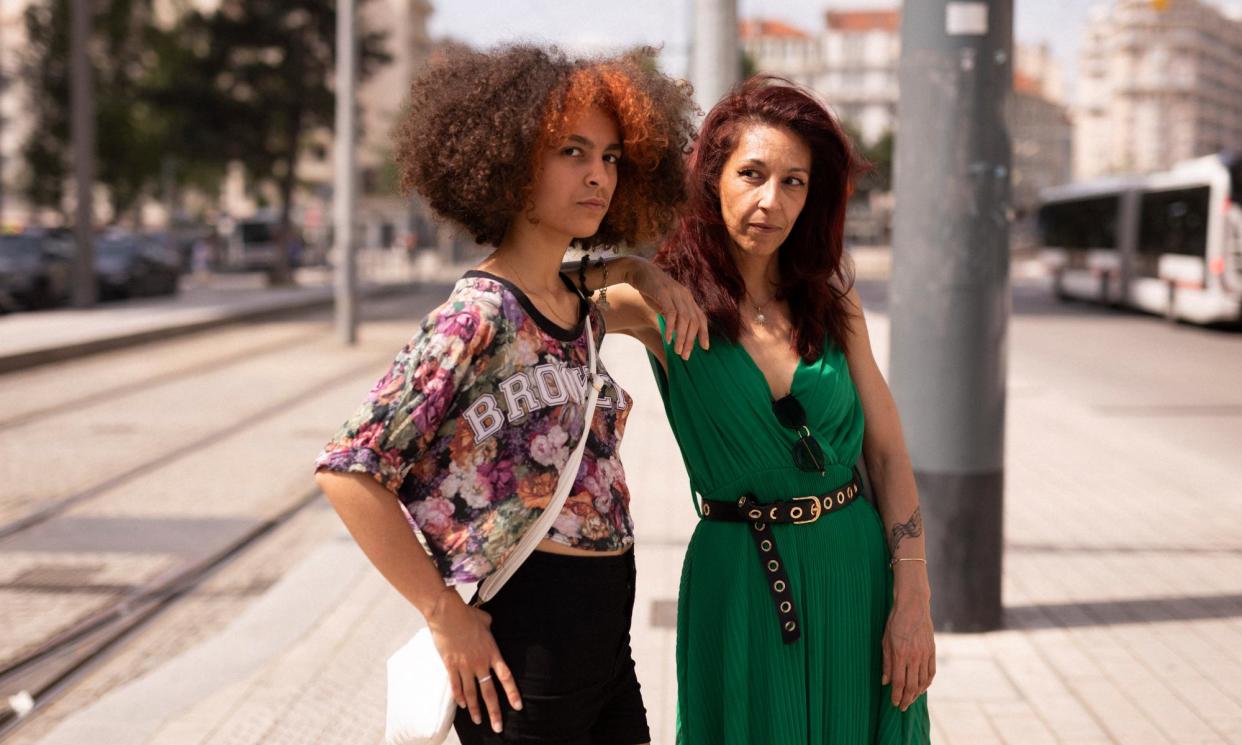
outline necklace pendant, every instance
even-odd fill
[[[760,324],[764,324],[766,320],[766,317],[764,313],[760,312],[755,317],[756,322]]]

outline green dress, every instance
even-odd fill
[[[892,600],[892,580],[882,520],[870,502],[861,498],[809,525],[770,525],[787,571],[802,631],[800,640],[783,644],[773,604],[747,524],[700,520],[690,542],[682,569],[677,618],[678,742],[687,745],[797,745],[928,744],[929,720],[925,694],[904,712],[892,705],[890,687],[881,685],[882,637]],[[825,475],[797,470],[791,452],[798,436],[775,420],[770,390],[758,366],[742,346],[714,336],[709,352],[696,347],[687,363],[665,346],[668,373],[651,357],[668,418],[680,447],[693,489],[704,499],[733,501],[747,492],[763,503],[827,492],[849,482],[863,444],[863,411],[841,349],[829,343],[819,361],[798,364],[791,390],[806,410],[810,427],[823,449],[828,464]]]

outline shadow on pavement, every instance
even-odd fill
[[[1007,607],[1004,611],[1005,628],[1012,630],[1028,630],[1046,628],[1065,628],[1186,621],[1242,617],[1242,594],[1226,595],[1178,596],[1146,599],[1059,603]]]

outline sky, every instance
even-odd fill
[[[556,43],[571,51],[587,51],[630,46],[639,42],[664,46],[663,64],[667,73],[680,76],[687,73],[690,12],[695,0],[450,0],[439,0],[430,22],[432,36],[449,35],[480,47],[506,41],[524,40]],[[1078,49],[1091,5],[1100,4],[1100,0],[1015,0],[1015,38],[1022,43],[1048,43],[1062,68],[1071,92]],[[831,9],[891,8],[898,0],[739,0],[739,17],[779,19],[812,32],[823,27],[823,11]],[[1242,0],[1210,0],[1220,5],[1242,6]]]

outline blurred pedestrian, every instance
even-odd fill
[[[496,250],[458,282],[447,301],[429,314],[353,418],[347,422],[317,460],[318,482],[372,563],[425,617],[459,703],[455,727],[462,743],[646,743],[651,739],[628,640],[634,595],[633,528],[619,446],[631,400],[607,375],[570,495],[546,536],[498,594],[479,608],[463,602],[449,584],[478,582],[500,570],[527,528],[548,504],[563,465],[584,435],[588,350],[607,329],[635,332],[656,328],[656,313],[638,314],[623,298],[618,311],[590,303],[582,287],[609,270],[639,287],[628,298],[647,298],[685,327],[685,338],[705,337],[706,319],[683,288],[647,261],[626,260],[579,267],[578,281],[560,270],[565,251],[575,241],[583,247],[659,240],[685,193],[683,153],[691,133],[689,92],[659,73],[650,53],[576,62],[553,50],[514,45],[486,53],[452,48],[413,85],[409,106],[395,135],[403,187],[417,189],[432,208]],[[427,542],[428,556],[403,518],[402,503]]]
[[[684,560],[677,620],[678,743],[925,744],[930,730],[925,693],[935,673],[930,597],[917,492],[894,401],[872,355],[861,305],[841,246],[845,206],[859,162],[839,124],[819,101],[786,81],[757,77],[743,84],[708,112],[690,160],[691,193],[685,213],[655,261],[689,288],[711,321],[712,347],[685,360],[668,347],[653,350],[653,368],[695,492],[701,519]],[[864,454],[876,506],[862,496],[855,463]]]
[[[214,235],[204,234],[196,237],[191,245],[191,275],[196,286],[205,287],[210,286],[213,252],[214,254],[213,243]]]

